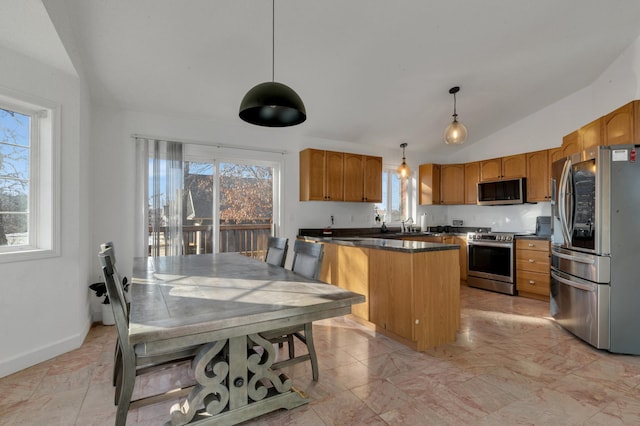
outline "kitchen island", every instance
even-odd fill
[[[443,344],[455,341],[457,331],[460,325],[460,279],[458,245],[391,239],[348,237],[337,239],[304,237],[324,244],[324,257],[321,280],[366,296],[367,303],[352,306],[352,317],[379,332],[400,342],[417,351],[422,351]]]

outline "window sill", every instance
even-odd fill
[[[18,250],[10,252],[0,252],[0,263],[5,263],[25,261],[36,260],[50,258],[59,256],[59,253],[57,251],[49,249],[25,249],[23,250]]]

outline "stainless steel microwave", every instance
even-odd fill
[[[477,205],[499,205],[522,204],[526,202],[526,178],[515,178],[493,181],[479,182],[477,186]]]

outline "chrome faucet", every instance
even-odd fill
[[[411,227],[407,228],[406,225],[411,225],[414,223],[412,217],[409,217],[405,220],[401,220],[402,228],[402,232],[411,232]]]

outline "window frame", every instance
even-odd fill
[[[0,106],[4,109],[31,116],[29,133],[30,137],[29,182],[29,243],[23,246],[0,246],[0,263],[21,261],[60,256],[60,185],[59,181],[60,159],[59,141],[60,137],[60,104],[52,101],[6,88],[0,87]]]
[[[400,225],[402,220],[415,216],[414,189],[415,186],[413,172],[405,180],[406,187],[405,192],[404,207],[401,198],[401,210],[405,210],[405,215],[399,220],[387,220],[387,218],[383,218],[387,226],[391,225],[395,226]],[[393,187],[392,182],[393,176],[397,176],[397,166],[383,166],[382,175],[382,184],[386,191],[383,189],[383,194],[386,194],[386,199],[383,199],[381,203],[375,203],[376,208],[381,205],[385,208],[385,211],[391,211],[393,204],[393,193],[391,190]],[[383,175],[387,172],[387,178]]]

